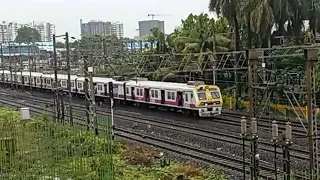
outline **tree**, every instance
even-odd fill
[[[241,15],[240,17],[239,14],[241,7],[241,0],[230,0],[232,1],[226,0],[210,0],[209,5],[209,10],[213,12],[215,12],[219,15],[221,15],[226,18],[229,23],[230,26],[234,28],[235,34],[236,44],[235,45],[236,50],[240,50],[240,31],[239,16],[241,19]]]
[[[56,48],[65,48],[65,43],[60,42],[56,42]]]
[[[41,41],[41,36],[38,30],[37,30],[33,28],[28,27],[24,26],[26,27],[23,27],[19,29],[18,30],[18,34],[16,38],[15,37],[15,42],[20,43],[22,43],[37,42]]]
[[[309,20],[309,27],[312,32],[316,31],[320,32],[320,23],[314,23],[320,21],[320,16],[314,16],[320,12],[320,0],[306,1],[308,0],[229,0],[209,0],[209,10],[218,14],[218,15],[226,18],[229,24],[235,30],[236,47],[241,46],[241,42],[249,40],[248,47],[253,42],[256,47],[268,47],[270,40],[272,41],[275,36],[283,36],[290,41],[294,40],[296,44],[302,43],[303,41],[302,31],[303,25],[303,20]],[[272,34],[271,31],[275,24],[276,29]]]
[[[201,13],[203,14],[197,15],[190,14],[186,19],[181,21],[181,26],[172,33],[167,36],[163,33],[157,28],[152,29],[152,34],[143,38],[148,41],[157,44],[157,52],[167,52],[171,50],[175,52],[182,53],[191,53],[223,51],[228,51],[230,46],[230,39],[226,37],[229,33],[228,34],[229,29],[227,20],[224,18],[220,18],[217,20],[212,19],[214,18],[209,18],[208,14]]]
[[[224,18],[220,18],[217,20],[212,19],[214,18],[209,18],[208,14],[201,13],[203,14],[197,15],[190,14],[186,20],[182,20],[182,24],[180,30],[177,30],[170,36],[174,38],[173,40],[173,44],[176,51],[181,52],[205,52],[228,51],[229,49],[231,40],[224,36],[228,36],[228,21]]]

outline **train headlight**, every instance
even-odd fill
[[[203,102],[201,102],[200,105],[203,106],[206,104]]]

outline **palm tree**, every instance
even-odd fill
[[[250,27],[249,27],[251,32],[255,33],[256,37],[258,40],[258,46],[265,45],[265,40],[269,41],[271,30],[274,25],[275,21],[273,10],[271,6],[270,5],[270,0],[249,0],[242,4],[243,6],[243,10],[244,14],[251,14],[248,18],[247,23],[250,23]]]
[[[176,51],[185,53],[190,52],[195,52],[193,53],[202,52],[208,52],[225,51],[229,50],[228,46],[231,41],[230,39],[225,37],[226,32],[228,32],[228,28],[226,19],[222,18],[216,21],[212,18],[209,18],[208,14],[203,14],[198,15],[190,14],[187,19],[182,21],[182,27],[179,33],[179,36],[173,40],[174,47]]]
[[[219,17],[221,15],[226,18],[230,24],[229,25],[234,28],[235,36],[235,48],[236,50],[240,50],[240,26],[238,18],[240,14],[239,15],[240,10],[241,0],[210,0],[209,6],[209,10],[212,12],[216,12]]]

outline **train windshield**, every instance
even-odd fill
[[[199,100],[206,100],[206,96],[205,92],[200,92],[196,95],[198,95]]]
[[[211,95],[213,99],[217,99],[220,98],[220,93],[217,91],[211,91]]]

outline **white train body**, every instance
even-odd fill
[[[95,96],[98,98],[110,98],[110,90],[109,83],[112,82],[113,94],[113,98],[116,100],[127,103],[141,104],[145,104],[151,107],[163,107],[187,113],[191,112],[202,117],[212,117],[221,114],[222,106],[223,104],[221,94],[219,87],[212,85],[196,84],[196,82],[188,83],[174,83],[168,82],[148,81],[147,79],[122,81],[111,78],[93,77],[93,81],[95,92]],[[34,72],[12,72],[12,83],[11,80],[11,73],[7,70],[3,71],[4,77],[4,83],[25,86],[32,86],[33,88],[50,90],[54,87],[55,79],[54,74],[49,74]],[[71,75],[71,91],[73,95],[84,95],[85,78],[73,75]],[[67,75],[63,74],[58,74],[58,85],[61,90],[67,92]],[[0,81],[3,81],[1,76]]]

